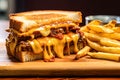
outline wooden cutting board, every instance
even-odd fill
[[[120,62],[109,61],[105,60],[93,59],[88,56],[86,56],[76,61],[72,59],[74,59],[75,55],[67,56],[63,59],[59,59],[57,58],[56,57],[55,62],[44,62],[41,60],[34,61],[30,62],[24,62],[26,63],[19,62],[16,60],[12,60],[8,58],[6,51],[5,45],[5,41],[7,34],[5,31],[6,28],[7,30],[8,25],[8,21],[0,21],[0,28],[1,26],[0,33],[0,76],[54,76],[52,77],[59,76],[70,76],[68,77],[77,76],[120,76]]]
[[[5,48],[4,43],[0,43],[0,76],[55,76],[53,77],[58,76],[119,76],[120,74],[120,64],[119,62],[109,61],[105,60],[93,59],[88,56],[82,58],[78,60],[74,60],[72,59],[76,56],[75,55],[67,56],[63,59],[59,59],[57,58],[56,57],[55,62],[44,62],[41,60],[34,61],[30,62],[26,62],[22,63],[23,62],[18,62],[17,60],[13,60],[9,59],[6,53],[6,49]]]

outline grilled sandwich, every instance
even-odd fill
[[[10,17],[10,26],[8,30],[7,30],[9,33],[8,37],[6,40],[6,46],[7,52],[9,56],[12,56],[20,61],[25,62],[30,61],[43,59],[45,61],[54,61],[55,59],[55,57],[64,58],[65,55],[68,55],[76,53],[83,47],[85,43],[82,32],[80,32],[80,24],[82,21],[82,16],[81,12],[77,11],[69,11],[51,10],[43,10],[39,11],[33,11],[10,14],[9,19]]]

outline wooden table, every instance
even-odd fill
[[[92,77],[88,78],[90,77],[84,78],[67,78],[69,77],[65,78],[47,78],[49,77],[45,78],[39,78],[41,77],[32,78],[34,77],[30,78],[20,78],[16,77],[18,78],[0,78],[0,80],[120,80],[120,78],[111,77],[113,78],[106,77],[102,78],[101,77],[97,78],[99,77],[94,78],[96,77]]]
[[[5,39],[6,39],[8,34],[4,31],[9,27],[9,25],[8,21],[0,21],[0,76],[3,78],[0,78],[0,80],[22,80],[40,80],[38,79],[46,80],[50,79],[51,80],[72,80],[76,79],[76,80],[80,79],[85,80],[97,80],[95,79],[102,80],[119,80],[120,72],[120,63],[118,62],[116,62],[104,60],[93,59],[87,56],[80,59],[76,61],[74,61],[72,60],[74,56],[74,55],[64,57],[66,58],[64,59],[56,59],[56,61],[52,63],[46,63],[40,60],[36,61],[23,63],[11,61],[8,57],[6,53],[5,44],[4,45]],[[74,78],[71,78],[72,77]],[[101,77],[103,78],[100,78]]]

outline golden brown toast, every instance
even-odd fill
[[[10,15],[10,28],[17,30],[19,32],[25,32],[33,28],[37,28],[45,25],[53,24],[57,22],[58,23],[70,21],[72,22],[81,23],[82,21],[82,16],[81,12],[77,11],[65,11],[49,10],[44,10],[40,11],[32,11],[19,13],[13,14]]]

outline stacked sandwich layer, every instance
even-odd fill
[[[80,12],[66,11],[32,11],[30,12],[26,12],[14,14],[10,15],[10,26],[8,30],[6,30],[10,33],[9,35],[7,40],[6,38],[6,43],[7,51],[8,55],[12,55],[13,56],[19,60],[23,62],[28,61],[30,61],[38,59],[43,59],[46,61],[54,61],[55,57],[64,58],[64,55],[69,55],[72,53],[76,53],[84,46],[84,42],[82,33],[80,31],[79,22],[80,24],[82,20],[81,18],[81,14]]]

